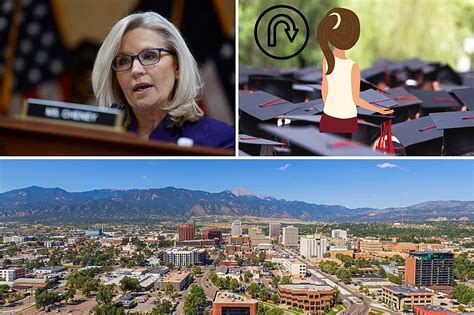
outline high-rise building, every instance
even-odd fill
[[[232,222],[231,229],[231,235],[234,236],[241,236],[242,234],[242,225],[240,220],[236,220]]]
[[[275,237],[279,237],[280,235],[281,226],[280,223],[269,223],[269,237],[271,238]]]
[[[205,264],[206,260],[206,249],[184,248],[174,248],[169,250],[168,250],[163,253],[163,260],[165,265],[170,263],[175,266],[185,266],[194,265],[198,264],[201,265]]]
[[[328,247],[328,243],[327,239],[318,234],[313,235],[309,235],[300,238],[300,255],[307,258],[314,257],[319,258],[323,258],[323,256],[327,251]]]
[[[347,232],[346,230],[336,229],[331,231],[331,237],[334,239],[347,239]]]
[[[452,253],[442,252],[411,252],[405,260],[405,283],[416,287],[423,286],[440,292],[451,293],[454,285],[454,256]]]
[[[189,240],[193,240],[195,236],[195,229],[193,226],[187,225],[182,225],[178,227],[178,240],[181,241]]]
[[[257,236],[259,236],[263,233],[261,229],[258,227],[250,227],[248,230],[248,234],[251,240],[257,238]]]
[[[287,226],[289,227],[284,227],[282,230],[282,244],[286,246],[297,246],[298,244],[299,238],[298,234],[299,232],[297,227],[291,226]]]
[[[203,240],[204,239],[211,239],[211,240],[216,238],[220,240],[218,241],[222,241],[222,230],[218,228],[212,228],[214,229],[210,229],[202,233]]]

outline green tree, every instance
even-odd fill
[[[337,277],[346,284],[349,284],[351,280],[351,274],[350,270],[343,268],[342,268],[338,270],[336,274]]]
[[[194,276],[198,275],[202,273],[202,270],[200,266],[197,265],[193,267],[193,271],[192,272]]]
[[[245,270],[244,276],[244,280],[247,284],[249,281],[249,280],[253,278],[253,277],[252,273],[248,270],[246,272]]]
[[[256,298],[257,295],[259,291],[259,288],[257,284],[253,282],[247,287],[247,292],[252,298]]]
[[[456,279],[457,279],[463,282],[467,281],[470,279],[474,279],[474,263],[469,260],[467,254],[468,253],[464,253],[454,258],[454,272]]]
[[[336,258],[343,262],[345,268],[348,268],[352,266],[353,262],[353,258],[351,256],[338,253],[337,255],[336,253]]]
[[[170,301],[166,300],[158,300],[155,305],[151,313],[151,315],[158,315],[169,314],[171,311],[172,305]]]
[[[291,278],[288,276],[283,276],[282,280],[281,278],[281,283],[285,285],[287,284],[291,284],[292,282]]]
[[[110,304],[112,303],[113,291],[113,287],[110,285],[106,286],[101,284],[98,288],[96,297],[96,301],[99,303],[106,304]]]
[[[94,308],[94,313],[97,315],[124,315],[125,313],[123,307],[117,307],[114,305],[108,304],[104,304],[102,305],[96,305]]]
[[[153,309],[151,313],[151,315],[160,315],[169,314],[171,311],[172,305],[170,301],[166,300],[157,300]]]
[[[463,304],[467,304],[474,303],[474,288],[470,288],[467,286],[463,284],[457,284],[454,288],[453,294],[457,301]]]
[[[51,305],[60,300],[59,295],[55,292],[46,290],[38,289],[37,289],[35,293],[35,298],[36,306],[37,310],[45,307]]]
[[[391,274],[389,274],[388,273],[387,278],[390,282],[400,285],[403,283],[401,282],[403,282],[401,277],[400,276],[396,276]]]
[[[272,300],[274,304],[278,304],[279,302],[279,297],[278,293],[274,293],[272,296]]]
[[[62,296],[66,303],[72,299],[73,299],[76,293],[76,290],[74,288],[70,288],[68,289],[67,289],[63,295],[64,296]]]
[[[138,291],[139,289],[140,288],[138,279],[125,276],[125,277],[121,279],[120,284],[121,290],[125,292],[129,292]]]
[[[206,297],[203,289],[197,285],[193,284],[191,287],[190,291],[186,297],[185,298],[183,310],[186,315],[196,314],[197,312],[198,307],[206,302]]]
[[[91,279],[89,279],[85,281],[81,288],[82,293],[87,297],[90,297],[92,291],[96,291],[98,288],[99,283],[97,280]]]
[[[385,271],[382,267],[380,267],[378,273],[378,275],[385,278],[387,275]]]
[[[272,286],[275,288],[279,287],[278,286],[279,281],[280,283],[280,278],[277,274],[276,277],[274,274],[272,277]]]
[[[240,255],[236,255],[235,259],[236,261],[237,266],[242,266],[243,262],[244,261]]]
[[[272,262],[268,261],[265,261],[263,265],[263,269],[264,268],[272,270],[276,267],[275,266]]]
[[[173,285],[169,282],[168,281],[165,285],[164,290],[165,294],[169,296],[170,297],[174,295],[175,291],[175,289]]]
[[[229,289],[234,292],[238,290],[239,286],[240,286],[238,280],[234,278],[233,277],[230,281],[229,285]]]
[[[258,296],[261,300],[265,301],[269,298],[270,294],[267,288],[263,287],[261,287],[258,292]]]

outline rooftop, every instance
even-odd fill
[[[454,254],[449,252],[445,252],[427,251],[423,251],[421,252],[413,252],[409,253],[409,256],[417,257],[427,259],[442,257],[450,257],[452,258]]]
[[[420,308],[424,310],[435,311],[447,311],[449,310],[445,308],[440,306],[425,305],[423,306],[417,306],[417,308]]]
[[[433,292],[422,288],[418,288],[409,286],[385,286],[382,288],[385,288],[396,293],[429,293],[434,294]]]
[[[186,277],[190,275],[190,273],[188,272],[168,272],[161,280],[161,281],[170,282],[179,282],[183,281]]]
[[[46,283],[47,280],[43,278],[18,278],[13,282],[18,283]]]
[[[232,293],[225,291],[220,291],[216,293],[213,303],[218,303],[253,303],[257,304],[257,300],[248,298]]]
[[[286,289],[288,289],[296,291],[310,291],[315,292],[324,291],[328,291],[333,290],[333,288],[327,285],[320,285],[304,283],[299,283],[301,284],[295,284],[279,285],[279,288]]]

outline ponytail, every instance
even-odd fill
[[[330,17],[326,16],[319,24],[317,28],[317,33],[318,41],[325,58],[327,62],[327,66],[326,75],[331,74],[334,68],[335,64],[335,58],[329,46],[329,31],[331,27],[329,21]]]
[[[346,50],[352,48],[358,40],[360,33],[360,27],[359,20],[356,14],[350,10],[343,8],[332,8],[318,24],[317,31],[317,38],[322,51],[327,62],[327,68],[326,75],[331,74],[335,66],[335,58],[328,44],[330,44],[339,49]]]

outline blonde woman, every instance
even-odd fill
[[[128,118],[125,123],[128,130],[136,133],[139,137],[176,143],[181,137],[193,139],[194,145],[198,145],[226,149],[234,149],[234,129],[225,123],[205,117],[196,102],[201,92],[201,79],[196,62],[177,28],[171,22],[154,12],[133,14],[121,19],[112,29],[105,39],[97,55],[92,75],[92,82],[94,93],[100,106],[119,106],[127,112]]]

